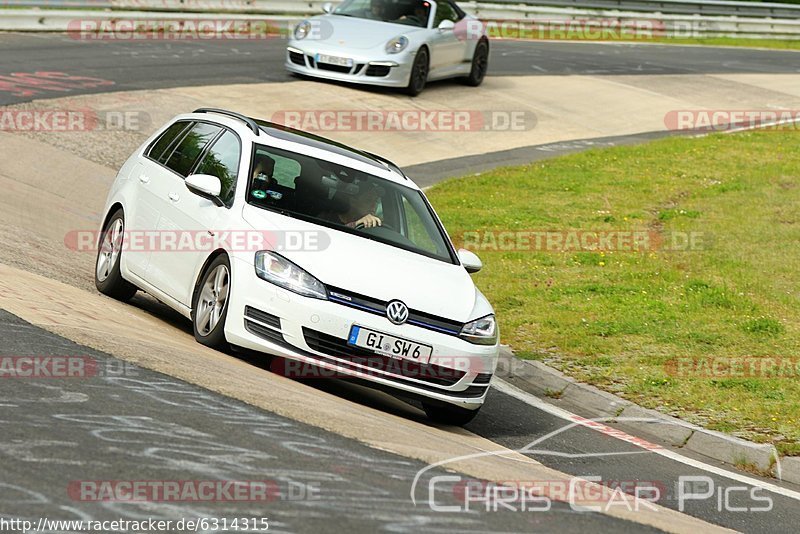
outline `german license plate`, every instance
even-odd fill
[[[316,62],[346,67],[353,67],[353,59],[327,55],[325,54],[316,54]]]
[[[357,325],[353,325],[348,338],[348,344],[354,346],[371,350],[375,352],[395,358],[411,360],[423,364],[427,364],[431,357],[432,351],[432,347],[365,328]]]

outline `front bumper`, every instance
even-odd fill
[[[281,370],[289,377],[302,378],[332,377],[350,379],[424,400],[476,410],[484,403],[497,362],[498,345],[488,346],[474,345],[456,336],[409,324],[395,325],[385,317],[329,301],[304,297],[287,291],[257,277],[252,262],[234,257],[232,264],[233,285],[230,298],[225,331],[228,342],[248,349],[284,357],[287,361]],[[427,365],[387,357],[347,345],[347,339],[353,324],[432,346],[433,353]],[[291,362],[300,362],[306,365],[297,365]]]
[[[313,42],[307,45],[292,44],[287,48],[285,66],[288,71],[308,76],[353,83],[390,87],[404,87],[408,86],[415,53],[405,52],[394,55],[385,54],[380,57],[363,52],[345,51],[321,47]],[[342,67],[316,62],[317,54],[327,54],[332,56],[345,57],[353,60],[353,67]]]

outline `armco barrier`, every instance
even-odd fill
[[[660,36],[679,38],[733,37],[775,39],[800,39],[800,5],[750,2],[733,2],[714,0],[536,0],[493,0],[459,2],[463,8],[486,21],[525,21],[538,29],[576,24],[632,24],[644,20],[658,28]],[[0,30],[35,31],[64,31],[71,20],[78,18],[95,20],[128,16],[133,12],[137,18],[154,16],[172,20],[187,16],[188,11],[196,19],[223,13],[231,17],[262,18],[267,14],[271,20],[293,20],[322,11],[325,1],[312,0],[0,0],[0,6],[13,6],[18,9],[0,10]],[[535,39],[537,32],[527,32]],[[543,38],[553,32],[544,31]]]

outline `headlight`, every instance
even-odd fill
[[[386,52],[390,54],[396,54],[401,52],[407,48],[409,41],[407,37],[403,36],[399,36],[389,41],[386,46]]]
[[[295,39],[300,40],[304,39],[310,34],[312,26],[309,21],[302,21],[295,27],[294,31],[294,35]]]
[[[309,297],[323,299],[327,299],[326,289],[320,281],[290,261],[275,253],[267,251],[258,251],[255,257],[255,267],[256,273],[260,278],[293,292]]]
[[[484,317],[465,324],[460,334],[461,338],[474,344],[489,345],[493,345],[497,342],[498,336],[498,331],[496,321],[494,315],[488,315]]]

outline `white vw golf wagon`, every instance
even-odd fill
[[[351,379],[420,401],[431,420],[460,425],[470,421],[484,402],[498,358],[498,328],[490,304],[469,277],[482,267],[479,258],[467,250],[456,250],[424,194],[396,165],[381,157],[310,134],[224,110],[200,109],[173,119],[148,140],[124,163],[109,192],[100,233],[95,278],[99,292],[126,301],[141,289],[192,320],[196,341],[215,348],[253,351],[280,356],[287,376],[307,376],[309,368],[328,376]]]

